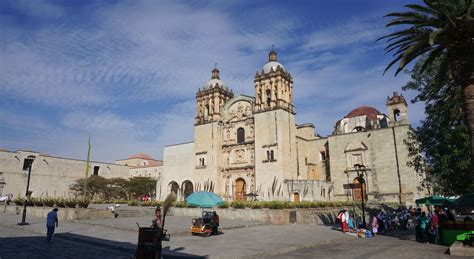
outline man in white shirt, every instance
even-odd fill
[[[46,223],[47,229],[47,242],[50,243],[52,239],[52,237],[54,233],[55,227],[58,227],[58,219],[57,215],[58,209],[57,207],[54,207],[52,211],[50,211],[47,215],[47,225]]]

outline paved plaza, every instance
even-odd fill
[[[191,217],[170,216],[166,218],[167,228],[171,236],[171,242],[163,242],[163,253],[165,258],[184,257],[237,257],[258,258],[262,257],[297,258],[313,258],[317,257],[340,258],[377,258],[404,257],[421,258],[425,257],[436,258],[443,258],[449,256],[444,254],[447,248],[442,246],[422,244],[409,240],[402,240],[396,237],[380,236],[370,239],[361,239],[342,233],[332,226],[312,225],[272,225],[259,222],[251,222],[222,219],[222,235],[207,237],[190,236],[188,231],[191,221]],[[0,213],[0,258],[129,258],[133,256],[137,241],[137,223],[147,227],[150,223],[150,219],[145,217],[84,220],[73,222],[59,222],[53,244],[47,244],[45,238],[45,219],[40,218],[28,217],[27,221],[31,225],[23,226],[15,225],[21,219],[20,215]]]

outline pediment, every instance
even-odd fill
[[[368,149],[366,145],[362,142],[358,141],[354,141],[354,142],[349,143],[346,145],[345,152],[360,151],[364,151]]]

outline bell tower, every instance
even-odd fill
[[[403,125],[407,125],[409,124],[407,111],[407,103],[405,99],[402,95],[397,92],[393,92],[393,96],[388,96],[386,101],[387,111],[388,109],[389,126]]]
[[[295,114],[292,98],[292,93],[293,83],[291,74],[285,70],[284,66],[277,61],[277,53],[272,49],[268,55],[268,62],[263,67],[261,71],[257,71],[254,81],[255,87],[255,95],[256,99],[255,108],[256,112],[266,111],[276,109],[282,109],[294,114]]]
[[[220,72],[216,67],[212,71],[211,79],[207,81],[203,88],[198,90],[196,94],[196,110],[195,125],[216,121],[220,118],[220,112],[225,103],[234,96],[233,92],[226,85],[224,81],[220,80]]]

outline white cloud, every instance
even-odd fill
[[[195,93],[210,77],[210,72],[216,61],[221,72],[221,77],[238,95],[244,87],[244,94],[253,95],[253,77],[267,60],[267,50],[274,43],[279,53],[279,59],[292,74],[294,81],[294,94],[298,122],[314,122],[319,133],[329,134],[336,120],[359,105],[372,105],[383,110],[386,96],[402,85],[406,78],[381,77],[384,61],[362,64],[364,57],[381,49],[374,44],[375,38],[384,32],[383,23],[370,19],[354,19],[310,32],[306,38],[294,32],[306,26],[305,22],[280,10],[267,6],[263,9],[251,9],[236,21],[233,11],[220,1],[204,6],[194,6],[188,2],[166,1],[155,2],[121,1],[112,5],[97,6],[88,13],[88,25],[70,23],[57,5],[46,6],[44,18],[57,22],[44,24],[33,30],[15,26],[3,28],[0,51],[0,90],[5,98],[20,100],[26,104],[53,109],[60,120],[59,124],[44,114],[44,118],[34,119],[18,110],[9,110],[14,116],[0,113],[0,118],[7,123],[4,127],[11,138],[0,142],[7,147],[15,148],[29,144],[41,151],[77,158],[83,157],[87,136],[92,135],[95,159],[110,161],[141,152],[149,153],[156,158],[161,157],[162,146],[193,140],[194,98]],[[25,138],[20,140],[11,132],[20,127],[22,119],[34,121],[31,134],[25,131]],[[42,17],[41,11],[24,10],[29,16]],[[419,108],[412,119],[423,116]],[[36,2],[27,7],[36,10]],[[140,109],[143,105],[152,108]]]

